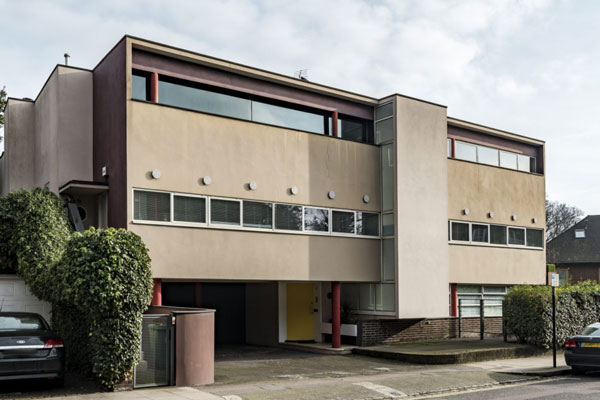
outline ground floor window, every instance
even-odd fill
[[[341,304],[343,308],[349,308],[357,312],[395,312],[395,284],[391,283],[341,283]]]
[[[464,317],[480,316],[480,300],[484,299],[484,316],[502,316],[502,303],[507,292],[507,286],[467,285],[457,285],[457,290],[459,303],[461,306],[461,315]]]

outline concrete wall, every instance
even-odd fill
[[[435,317],[448,316],[448,276],[447,209],[448,185],[446,167],[447,160],[446,153],[447,123],[446,109],[443,107],[402,97],[396,96],[396,195],[397,277],[398,298],[397,311],[398,318]]]
[[[0,159],[0,195],[4,196],[12,191],[16,191],[23,188],[31,188],[34,184],[34,148],[35,124],[34,103],[28,101],[24,101],[13,99],[9,99],[5,114],[4,141],[4,153]]]
[[[277,345],[279,341],[278,334],[278,286],[277,282],[271,282],[267,283],[246,283],[246,343],[257,345]]]
[[[372,211],[379,211],[379,149],[373,146],[306,133],[160,106],[131,101],[129,105],[128,128],[128,229],[140,234],[149,248],[153,262],[153,272],[156,277],[184,279],[319,280],[376,281],[380,279],[379,240],[268,233],[229,231],[218,229],[182,228],[132,224],[132,188],[157,189],[189,193]],[[159,180],[149,178],[149,172],[156,168],[163,174]],[[213,183],[207,187],[199,181],[206,175],[211,176]],[[257,191],[247,190],[247,182],[257,181]],[[298,195],[291,195],[288,189],[293,186],[300,188]],[[361,200],[366,193],[373,199],[367,205]],[[337,192],[333,201],[327,197],[329,189]]]
[[[40,300],[31,293],[23,280],[15,275],[7,275],[0,275],[0,304],[2,311],[11,312],[31,312],[38,313],[44,317],[48,323],[50,323],[51,311],[51,305]]]
[[[545,181],[544,176],[520,172],[456,160],[448,159],[448,219],[545,229]],[[487,283],[502,284],[538,284],[545,283],[545,251],[538,249],[522,249],[453,244],[449,244],[450,282],[483,284]],[[466,207],[470,210],[468,216],[461,213]],[[490,211],[494,213],[494,218],[487,218]],[[512,215],[518,216],[516,221],[511,220]],[[538,219],[534,224],[533,218]]]

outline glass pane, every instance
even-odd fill
[[[238,201],[227,200],[217,199],[211,199],[211,223],[215,224],[236,225],[240,225],[240,202]]]
[[[250,100],[233,96],[181,85],[163,81],[159,81],[159,103],[178,107],[243,119],[250,120],[251,112]]]
[[[464,223],[452,222],[452,226],[451,237],[453,241],[469,241],[469,225],[468,223]]]
[[[514,228],[508,227],[509,244],[514,245],[525,245],[525,229],[521,228]]]
[[[470,239],[474,242],[479,242],[488,243],[488,226],[486,225],[474,224],[471,225],[472,229],[472,239]]]
[[[502,294],[506,293],[506,286],[484,286],[483,291],[484,289],[484,293],[494,293],[498,294],[498,293]]]
[[[459,293],[472,294],[480,294],[482,289],[482,287],[478,285],[457,285],[457,292]]]
[[[501,151],[500,152],[500,166],[505,168],[516,169],[517,169],[517,154]]]
[[[5,316],[0,316],[0,332],[15,331],[47,330],[48,328],[44,322],[41,318],[35,315],[7,315]],[[8,334],[9,337],[12,334]],[[5,336],[6,334],[2,335]]]
[[[360,293],[358,284],[346,283],[341,283],[341,294],[340,294],[342,306],[347,305],[353,310],[358,310],[359,306]]]
[[[475,162],[477,161],[477,147],[474,145],[459,141],[455,141],[455,158],[457,159]]]
[[[452,141],[451,139],[447,139],[447,157],[452,157]]]
[[[537,229],[527,229],[527,246],[531,247],[535,247],[542,248],[543,246],[543,230]]]
[[[534,172],[533,173],[537,172],[536,163],[536,158],[532,157],[530,157],[530,172]]]
[[[275,125],[284,127],[316,133],[320,134],[324,134],[325,125],[325,117],[321,115],[274,105],[263,103],[256,101],[252,101],[252,121]]]
[[[382,247],[383,277],[383,281],[393,281],[395,278],[395,252],[394,239],[384,239],[382,242]]]
[[[375,307],[375,296],[374,289],[372,284],[360,284],[360,292],[359,309],[365,311],[374,311]]]
[[[392,143],[381,147],[382,193],[382,205],[384,211],[391,211],[394,207],[394,190],[395,186],[394,177],[394,162],[395,158],[393,153],[394,147]]]
[[[586,236],[585,230],[583,229],[576,229],[575,232],[575,238],[585,238]]]
[[[384,214],[382,217],[382,235],[385,236],[393,236],[394,234],[394,214]]]
[[[376,304],[376,311],[395,311],[395,284],[377,284],[375,288],[377,301]]]
[[[273,204],[271,203],[247,201],[243,201],[243,224],[245,227],[260,228],[264,228],[268,229],[272,228],[272,210]]]
[[[378,214],[375,213],[357,212],[357,216],[356,227],[358,235],[375,236],[379,235],[379,226]]]
[[[338,211],[332,210],[332,232],[341,233],[355,233],[355,216],[354,212]]]
[[[491,148],[482,146],[478,146],[478,162],[484,164],[496,166],[500,165],[499,164],[499,159],[498,150]]]
[[[147,78],[144,76],[136,75],[132,75],[132,98],[140,100],[148,100],[147,95]]]
[[[302,231],[302,206],[279,204],[275,204],[275,228],[278,229],[285,230]]]
[[[177,221],[185,222],[206,223],[206,199],[204,198],[184,196],[174,195],[174,220]]]
[[[170,193],[140,191],[136,190],[134,193],[134,219],[139,220],[170,222]]]
[[[376,135],[375,133],[376,143],[378,144],[389,141],[393,140],[395,135],[394,134],[393,117],[376,123],[375,125]]]
[[[530,169],[531,167],[530,156],[519,155],[517,156],[518,160],[518,168],[520,171],[531,172]]]
[[[392,116],[393,114],[393,102],[391,102],[376,108],[375,111],[375,119],[377,120]]]
[[[495,225],[490,225],[490,243],[495,244],[506,245],[507,243],[507,237],[506,228],[505,226]]]
[[[338,133],[339,137],[350,140],[360,142],[366,143],[367,141],[366,127],[364,123],[356,121],[350,120],[344,120],[340,119],[338,122]]]
[[[329,232],[329,210],[320,208],[304,207],[304,229],[308,231]]]

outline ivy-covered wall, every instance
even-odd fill
[[[142,315],[152,299],[152,279],[148,251],[140,237],[122,229],[112,229],[100,230],[92,228],[83,233],[73,233],[60,198],[47,190],[36,189],[16,192],[0,199],[0,271],[18,273],[37,297],[51,303],[53,307],[52,321],[53,329],[62,336],[65,343],[68,368],[90,372],[109,388],[122,381],[130,378],[134,365],[138,362],[140,345]]]

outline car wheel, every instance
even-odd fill
[[[586,371],[584,368],[576,366],[571,366],[572,369],[572,373],[575,375],[582,375],[586,373]]]

